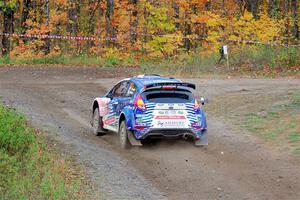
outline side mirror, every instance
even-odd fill
[[[199,101],[202,105],[204,105],[208,103],[208,99],[203,97],[201,97]]]

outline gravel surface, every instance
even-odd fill
[[[77,155],[78,161],[84,165],[90,177],[96,185],[97,192],[101,193],[104,199],[296,199],[300,198],[300,161],[287,152],[281,152],[271,148],[262,141],[236,128],[231,123],[226,123],[222,120],[228,113],[224,113],[220,116],[208,111],[209,135],[209,147],[198,148],[187,142],[178,140],[162,141],[126,151],[119,149],[116,144],[117,137],[113,134],[108,134],[102,137],[96,137],[92,133],[89,123],[91,112],[90,107],[94,98],[103,95],[112,85],[123,77],[132,75],[136,72],[124,69],[102,68],[69,68],[44,67],[40,68],[28,67],[15,67],[13,68],[0,68],[0,98],[7,104],[11,104],[19,109],[27,115],[34,125],[47,131],[49,136],[61,141],[71,153]],[[205,96],[210,99],[221,98],[223,94],[251,92],[261,93],[281,91],[287,89],[300,89],[300,80],[266,80],[258,79],[254,80],[246,79],[219,80],[197,79],[187,79],[184,81],[195,82],[198,88],[196,92],[198,96]],[[212,102],[207,107],[216,105]]]

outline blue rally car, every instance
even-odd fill
[[[103,135],[108,131],[112,131],[119,134],[119,143],[122,148],[128,148],[133,145],[142,145],[142,140],[160,137],[173,138],[193,139],[196,145],[207,145],[207,126],[205,114],[201,108],[204,103],[203,97],[199,105],[191,90],[196,88],[195,84],[188,83],[184,83],[180,80],[173,78],[162,77],[158,75],[142,75],[136,77],[125,79],[116,84],[104,97],[96,98],[93,103],[92,110],[92,122],[93,130],[95,135]]]

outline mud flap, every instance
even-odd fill
[[[134,137],[132,132],[131,131],[129,135],[128,133],[128,139],[132,146],[143,146],[140,140],[138,140]]]
[[[208,144],[208,142],[207,131],[206,131],[201,135],[200,140],[196,140],[195,142],[195,146],[207,146]]]

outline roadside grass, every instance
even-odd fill
[[[180,51],[175,55],[169,56],[153,56],[144,52],[122,52],[118,50],[114,51],[107,50],[107,52],[103,51],[102,55],[90,55],[86,54],[76,55],[64,54],[44,56],[31,56],[26,58],[5,56],[0,58],[0,66],[13,65],[57,65],[111,67],[119,66],[126,67],[139,66],[142,73],[151,73],[176,76],[199,77],[206,75],[214,77],[221,77],[225,75],[243,75],[255,77],[295,76],[300,78],[300,52],[298,47],[274,47],[258,45],[248,46],[229,46],[229,68],[227,67],[226,60],[222,59],[221,63],[218,63],[220,56],[218,52],[214,52],[203,48],[196,49],[190,52]]]
[[[25,58],[9,58],[9,56],[1,57],[0,60],[0,65],[13,65],[30,64],[34,64],[32,65],[39,64],[47,64],[51,65],[52,64],[71,65],[90,65],[107,64],[101,62],[96,58],[98,57],[84,55],[71,57],[57,55],[59,56],[50,56],[40,57],[34,58],[36,57],[29,58],[23,59]]]
[[[249,75],[255,77],[261,77],[268,76],[266,77],[283,76],[296,76],[300,74],[300,53],[299,48],[295,47],[281,48],[283,47],[274,47],[258,45],[259,46],[254,45],[252,46],[229,46],[229,69],[225,58],[218,63],[220,56],[219,52],[210,52],[201,48],[197,49],[193,52],[187,53],[182,53],[176,56],[163,59],[149,59],[145,62],[141,62],[142,69],[146,72],[155,73],[170,74],[199,77],[203,74],[220,75],[228,74],[233,75]]]
[[[9,108],[0,105],[0,195],[0,199],[74,199],[82,199],[89,195],[87,185],[83,180],[84,174],[80,167],[75,166],[75,162],[70,158],[61,156],[59,151],[53,145],[49,144],[39,131],[34,129],[29,126],[24,116]]]
[[[242,127],[246,129],[250,132],[260,137],[277,145],[289,145],[293,150],[295,152],[300,155],[300,95],[299,91],[294,91],[288,93],[284,98],[288,99],[287,103],[276,105],[272,105],[266,109],[262,110],[258,112],[248,113],[244,115],[244,121]]]
[[[260,46],[251,46],[238,48],[234,48],[231,53],[231,59],[230,63],[235,67],[241,71],[259,71],[263,73],[268,73],[268,71],[272,72],[279,72],[284,71],[291,70],[295,72],[294,66],[299,66],[300,62],[300,53],[299,48],[295,47],[273,47],[264,45]]]
[[[213,113],[214,116],[218,116],[231,123],[240,130],[250,133],[280,148],[285,147],[289,148],[298,155],[300,155],[300,90],[291,90],[281,92],[283,93],[263,92],[263,93],[254,91],[254,93],[247,91],[244,92],[240,91],[224,95],[220,98],[215,98],[207,108],[208,114]]]
[[[160,74],[169,75],[197,77],[201,76],[203,74],[210,74],[216,76],[223,74],[222,69],[218,70],[215,66],[218,59],[218,53],[213,53],[208,56],[201,54],[202,50],[200,49],[196,51],[191,53],[183,53],[177,56],[160,59],[151,59],[143,60],[140,62],[142,73],[156,73]]]

